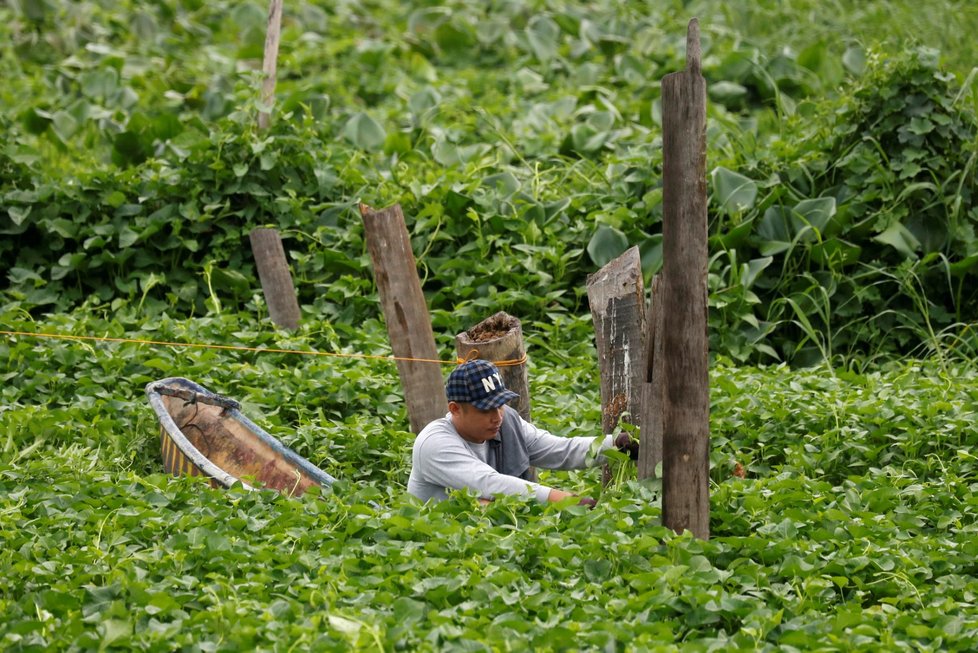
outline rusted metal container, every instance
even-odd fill
[[[249,489],[260,487],[273,489],[290,496],[301,495],[313,486],[329,486],[336,480],[266,432],[243,415],[237,402],[216,394],[186,378],[172,377],[146,385],[146,393],[160,423],[161,453],[165,471],[174,475],[205,476],[216,487],[229,487],[237,483]]]

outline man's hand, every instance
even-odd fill
[[[631,460],[636,461],[638,460],[639,450],[639,442],[632,439],[630,434],[626,432],[622,432],[614,440],[615,447],[621,452],[627,454]]]
[[[548,496],[548,502],[558,502],[567,498],[575,496],[571,493],[556,489],[551,489]]]
[[[578,498],[576,494],[555,489],[551,489],[548,497],[548,501],[555,502],[570,498]],[[584,497],[580,497],[577,505],[582,505],[590,508],[594,508],[598,502],[594,499],[586,496]]]

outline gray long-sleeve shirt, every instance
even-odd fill
[[[547,502],[551,488],[537,483],[499,473],[487,463],[486,445],[468,442],[459,435],[453,424],[450,413],[430,423],[417,435],[412,452],[412,466],[407,488],[408,492],[422,500],[441,500],[447,498],[447,492],[452,489],[469,489],[486,498],[501,494],[534,496],[540,502]],[[549,469],[577,469],[602,462],[603,456],[588,457],[595,437],[558,437],[518,417],[521,431],[533,466]],[[600,452],[613,446],[613,437],[608,434],[601,443]]]

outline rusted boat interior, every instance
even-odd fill
[[[206,458],[225,471],[249,484],[274,489],[286,494],[299,496],[318,483],[302,470],[285,459],[245,425],[230,417],[224,407],[198,402],[188,402],[183,398],[172,396],[161,396],[163,403],[176,424],[187,438]],[[181,474],[180,465],[186,466],[189,461],[163,460],[168,472]],[[185,469],[182,473],[196,473]],[[164,431],[162,438],[168,437]],[[177,455],[176,447],[171,447]]]

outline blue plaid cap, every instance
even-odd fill
[[[465,362],[454,369],[449,376],[446,385],[446,393],[448,401],[469,403],[481,410],[487,410],[498,407],[520,396],[516,393],[506,389],[501,375],[495,365],[485,360],[476,359]]]

